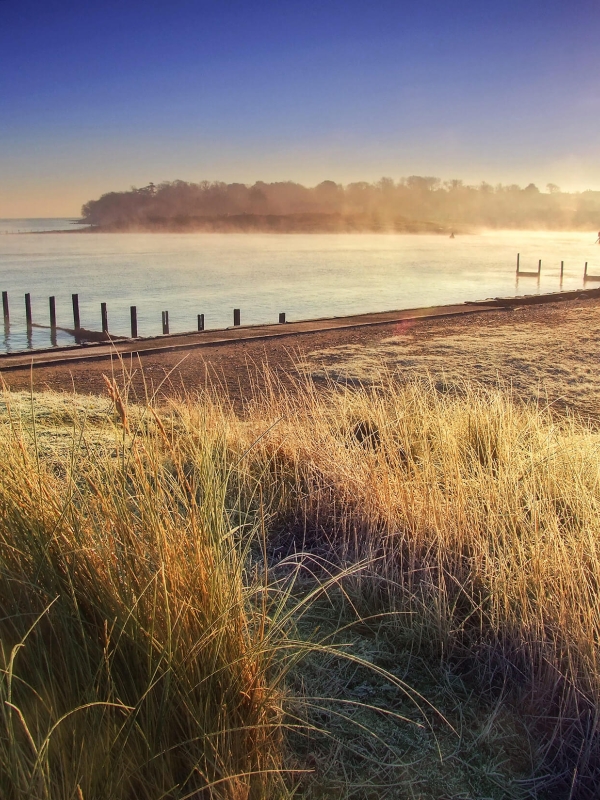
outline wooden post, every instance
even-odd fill
[[[51,296],[49,299],[50,324],[51,329],[56,329],[56,316],[55,297]]]
[[[131,331],[131,338],[138,338],[137,315],[137,310],[136,306],[131,306],[130,309]]]
[[[518,275],[519,270],[520,260],[520,253],[517,254],[516,271]]]
[[[31,303],[30,294],[26,292],[25,296],[25,300],[26,320],[27,328],[32,328],[32,320]]]
[[[233,322],[234,326],[239,326],[241,323],[240,309],[234,309],[233,312]]]
[[[198,314],[198,331],[204,331],[204,314]]]
[[[589,262],[585,262],[584,271],[584,280],[587,277],[588,263]]]
[[[162,330],[163,334],[169,334],[169,312],[167,311],[163,311],[162,314]]]
[[[4,318],[4,323],[7,324],[9,323],[9,311],[8,292],[3,290],[2,295],[3,312]]]
[[[279,313],[279,323],[281,324],[285,324],[286,322],[286,316],[285,312],[281,312],[283,313]]]
[[[73,317],[74,321],[74,329],[79,330],[81,326],[80,323],[79,302],[78,298],[78,294],[72,294]]]
[[[108,333],[107,305],[104,301],[101,305],[101,315],[102,333]]]
[[[539,258],[538,267],[538,275],[540,275],[541,271],[542,260],[540,259]]]
[[[564,261],[561,261],[561,270],[560,272],[561,282],[563,277],[564,271]]]

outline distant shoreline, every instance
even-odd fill
[[[258,215],[248,214],[209,216],[182,216],[170,218],[153,217],[143,221],[135,220],[118,220],[108,224],[96,225],[88,223],[79,223],[82,227],[77,230],[38,231],[40,233],[304,233],[424,233],[446,235],[468,232],[464,229],[423,220],[414,220],[403,218],[382,218],[377,215],[358,214],[354,215],[300,213],[287,215]]]
[[[95,224],[83,221],[72,221],[73,228],[64,229],[3,231],[4,235],[115,233],[231,233],[312,234],[430,234],[451,237],[455,235],[472,235],[487,231],[538,231],[546,233],[591,233],[589,227],[558,227],[554,228],[522,226],[508,227],[493,227],[474,225],[441,223],[403,218],[382,218],[376,215],[358,214],[354,215],[302,213],[286,215],[255,215],[249,214],[210,216],[182,216],[171,218],[151,218],[147,220],[119,220],[105,224]]]
[[[225,229],[211,228],[184,228],[175,227],[171,228],[141,227],[86,226],[78,229],[63,229],[36,231],[7,232],[2,235],[15,236],[30,235],[85,234],[146,233],[155,234],[178,233],[188,234],[201,233],[257,234],[268,233],[280,235],[293,234],[368,234],[397,235],[436,235],[450,237],[453,232],[456,236],[475,235],[486,231],[507,232],[538,232],[550,234],[573,233],[589,233],[589,229],[575,228],[485,228],[448,228],[436,230],[428,229],[398,230],[388,228],[378,229],[357,229],[343,230],[319,229],[304,230],[256,228],[252,229],[232,228]]]

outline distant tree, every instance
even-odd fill
[[[409,187],[415,189],[419,189],[423,191],[431,191],[438,187],[440,183],[440,179],[435,177],[429,176],[426,177],[413,175],[407,178],[406,182]]]
[[[393,179],[389,177],[382,177],[378,182],[377,186],[381,191],[388,192],[392,191],[395,187]]]
[[[258,182],[250,188],[248,195],[251,211],[255,213],[266,213],[268,210],[268,203],[266,193],[264,189],[266,185],[262,182]]]
[[[334,181],[328,180],[323,181],[315,187],[316,191],[322,193],[332,193],[336,194],[340,188]]]
[[[556,194],[561,192],[561,190],[559,186],[553,183],[548,183],[546,187],[548,193],[551,194]]]

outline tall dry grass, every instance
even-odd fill
[[[52,439],[14,412],[4,416],[1,433],[0,517],[0,796],[4,799],[68,800],[141,800],[145,798],[270,798],[282,794],[281,765],[280,695],[268,679],[275,650],[269,639],[268,620],[259,587],[245,573],[245,541],[254,531],[235,528],[225,502],[229,466],[225,446],[226,429],[207,416],[195,429],[177,431],[148,407],[143,411],[128,409],[115,385],[111,389],[118,414],[90,450],[83,425],[74,424],[71,445],[53,453]]]
[[[40,445],[40,435],[6,422],[2,431],[4,467],[0,475],[0,638],[2,643],[1,794],[7,798],[272,797],[285,791],[280,774],[285,755],[280,689],[285,671],[280,660],[292,645],[281,639],[285,621],[294,618],[285,597],[272,604],[268,573],[289,553],[310,564],[308,594],[329,578],[332,562],[343,571],[343,596],[365,618],[385,619],[387,639],[470,676],[487,696],[507,697],[545,748],[545,771],[561,797],[593,797],[598,780],[600,521],[599,434],[593,424],[519,401],[507,390],[488,390],[466,385],[442,393],[425,380],[405,385],[384,374],[377,388],[316,386],[309,381],[289,392],[269,376],[240,413],[210,393],[173,402],[161,410],[131,408],[112,390],[117,417],[111,441],[89,447],[75,424],[73,443],[60,457]]]
[[[480,686],[493,693],[508,690],[546,748],[546,769],[567,796],[594,796],[600,777],[598,722],[600,707],[600,434],[595,423],[555,414],[552,408],[522,402],[506,389],[489,390],[466,385],[442,393],[426,380],[405,385],[385,374],[376,388],[305,385],[296,393],[281,391],[274,380],[249,410],[243,434],[237,429],[233,449],[273,425],[253,449],[248,486],[259,477],[272,515],[271,531],[279,549],[310,549],[346,564],[367,558],[373,566],[346,582],[354,604],[365,615],[395,611],[398,639],[476,676]]]

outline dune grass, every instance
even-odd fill
[[[403,384],[384,374],[371,388],[316,387],[308,380],[291,393],[278,386],[275,377],[238,413],[211,392],[156,409],[150,404],[131,405],[112,383],[110,404],[96,400],[78,411],[48,398],[8,398],[0,432],[4,464],[0,475],[0,793],[4,798],[269,798],[296,792],[309,797],[441,797],[441,786],[453,770],[464,770],[472,749],[497,748],[480,766],[476,783],[466,780],[448,796],[509,796],[503,776],[515,773],[514,796],[540,796],[545,785],[556,797],[592,797],[598,780],[600,435],[592,423],[515,400],[508,391],[464,385],[441,392],[426,380]],[[445,778],[443,770],[427,785],[423,772],[415,771],[416,752],[430,750],[424,732],[394,750],[396,761],[385,764],[380,749],[410,716],[411,730],[434,731],[440,761],[449,760]],[[371,776],[358,790],[350,771],[367,748],[354,743],[354,756],[337,772],[345,724],[353,724],[372,743],[361,777]],[[491,784],[501,788],[476,790],[501,745],[490,745],[494,732],[511,745]],[[515,751],[526,741],[534,755],[520,763]],[[490,710],[475,719],[472,693]],[[353,704],[353,712],[340,717],[339,707]]]
[[[593,793],[598,781],[598,725],[600,613],[598,590],[600,583],[600,436],[595,423],[554,413],[553,408],[517,401],[508,390],[453,386],[440,393],[427,379],[405,385],[384,374],[377,387],[316,389],[309,383],[300,393],[266,392],[250,419],[247,433],[251,438],[265,422],[279,421],[252,453],[256,470],[271,472],[264,484],[272,490],[268,503],[275,516],[271,529],[292,548],[312,549],[344,565],[365,558],[372,566],[344,583],[355,607],[365,616],[399,612],[390,618],[400,640],[471,675],[493,695],[508,689],[544,748],[546,769],[573,797]]]
[[[265,606],[256,600],[257,585],[244,579],[244,532],[232,527],[225,505],[227,466],[222,431],[208,425],[196,435],[190,431],[183,449],[151,409],[129,417],[115,392],[121,419],[101,437],[103,452],[89,451],[81,430],[75,429],[70,458],[46,445],[45,463],[41,463],[36,426],[17,427],[17,420],[5,421],[2,437],[3,466],[0,481],[0,597],[1,617],[0,795],[4,798],[179,798],[207,796],[237,798],[276,796],[280,764],[280,697],[266,679],[274,649],[267,641]]]

